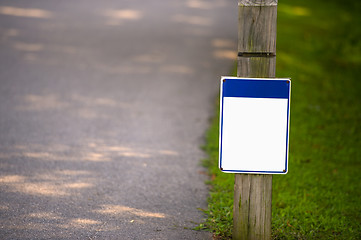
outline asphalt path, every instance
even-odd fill
[[[199,208],[206,208],[207,188],[204,182],[207,177],[199,162],[205,156],[200,147],[204,140],[204,134],[214,110],[220,76],[230,73],[236,55],[237,5],[236,0],[151,0],[147,1],[105,0],[50,1],[46,0],[2,0],[0,4],[0,239],[211,239],[211,233],[191,230],[205,218]]]

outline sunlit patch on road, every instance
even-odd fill
[[[9,6],[0,6],[0,14],[13,16],[20,17],[39,18],[50,18],[53,16],[52,12],[41,9],[35,8],[21,8]]]
[[[59,97],[54,94],[37,95],[35,94],[29,94],[24,97],[24,105],[16,107],[20,110],[33,111],[41,111],[55,109],[63,109],[69,106],[69,103],[66,102],[59,99]]]
[[[237,55],[236,51],[228,50],[216,50],[213,52],[213,56],[216,58],[221,59],[230,59],[235,60],[237,56]]]
[[[85,143],[75,147],[74,146],[70,146],[58,144],[49,144],[45,145],[33,144],[28,146],[22,145],[18,145],[8,148],[2,149],[0,153],[0,159],[15,159],[38,160],[50,162],[58,161],[65,162],[104,162],[117,161],[123,158],[150,159],[148,158],[161,156],[170,157],[179,156],[178,152],[171,149],[153,149],[145,147],[134,147],[122,145],[107,144],[106,142],[94,140],[90,139],[91,140],[85,140]],[[86,175],[91,174],[87,171],[58,170],[53,174],[67,176]],[[13,181],[21,181],[20,176],[8,176],[5,178],[0,178],[0,182]],[[44,176],[45,175],[40,175],[37,177]]]
[[[95,211],[95,212],[103,214],[116,215],[125,215],[132,216],[132,215],[140,217],[155,218],[164,218],[167,216],[165,215],[166,214],[147,211],[135,208],[133,208],[121,205],[102,205],[102,209],[96,210]]]
[[[221,38],[216,38],[211,41],[211,44],[214,49],[213,52],[213,57],[217,59],[223,59],[236,60],[237,54],[236,49],[237,47],[235,42],[229,39]]]
[[[178,14],[180,15],[176,15],[171,19],[176,22],[190,24],[194,25],[209,26],[212,24],[212,20],[208,18],[199,16],[192,16],[184,15]]]
[[[143,17],[143,13],[142,12],[138,10],[128,9],[122,9],[118,10],[108,10],[104,12],[104,15],[109,19],[106,21],[106,25],[115,26],[120,25],[125,22],[123,21],[126,20],[139,20]]]
[[[78,190],[93,187],[93,184],[87,178],[87,182],[81,181],[73,182],[69,182],[69,179],[64,177],[60,175],[48,175],[49,177],[44,178],[44,175],[36,175],[31,177],[18,175],[5,175],[0,177],[0,186],[7,192],[19,192],[25,194],[39,196],[46,196],[53,197],[66,196],[70,195],[73,189]]]
[[[208,9],[212,8],[211,4],[209,2],[200,0],[187,0],[186,2],[186,6],[191,8],[204,9]]]
[[[186,4],[187,7],[197,9],[207,10],[219,7],[223,7],[226,6],[226,2],[221,0],[212,1],[198,0],[187,0],[185,4]]]
[[[211,41],[213,47],[218,48],[230,48],[234,49],[236,48],[236,44],[233,40],[221,38],[215,38],[217,39],[213,39],[212,42]]]
[[[55,213],[51,212],[34,212],[29,214],[28,213],[28,217],[41,219],[45,219],[54,220],[62,219],[64,218]]]
[[[19,42],[15,42],[13,45],[13,46],[16,50],[23,51],[31,52],[35,52],[43,50],[43,46],[42,44],[38,44],[34,43],[35,44]]]
[[[97,224],[101,224],[101,222],[99,221],[94,220],[90,219],[76,218],[78,219],[74,219],[70,221],[71,225],[72,226],[76,225],[77,226],[92,225]]]
[[[178,152],[173,151],[169,150],[160,150],[159,153],[163,155],[174,156],[178,156],[179,155]]]
[[[20,179],[22,179],[22,181],[5,181],[4,184],[0,184],[3,186],[4,185],[8,188],[4,188],[8,191],[11,192],[19,192],[25,194],[33,195],[38,196],[64,196],[69,194],[57,184],[49,182],[31,182],[27,181],[27,178],[20,176],[16,176]],[[4,178],[8,178],[8,176],[4,176]],[[0,182],[2,181],[1,179]]]
[[[0,183],[7,184],[23,182],[25,178],[23,176],[15,175],[7,175],[3,176],[0,176]]]
[[[10,29],[8,29],[1,31],[0,32],[2,36],[1,37],[2,40],[9,40],[9,39],[20,35],[19,30],[12,28]]]

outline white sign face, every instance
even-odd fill
[[[290,100],[290,93],[291,83],[289,79],[266,79],[223,77],[221,82],[220,117],[219,166],[222,171],[234,173],[278,174],[286,174],[288,170],[288,147]]]

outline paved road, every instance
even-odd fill
[[[218,90],[218,81],[221,75],[229,74],[236,52],[236,39],[237,3],[233,0],[141,1],[119,0],[79,0],[75,1],[23,0],[2,0],[0,7],[0,239],[211,239],[210,233],[191,230],[204,217],[197,208],[206,208],[207,190],[204,171],[199,164],[204,155],[200,149]]]

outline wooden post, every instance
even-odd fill
[[[276,53],[276,46],[277,6],[278,0],[238,0],[239,15],[238,34],[238,60],[237,77],[275,77]],[[233,235],[233,239],[255,239],[259,240],[264,239],[271,240],[271,227],[272,187],[272,175],[242,174],[235,174],[234,196]]]

